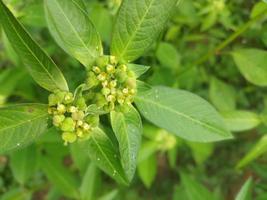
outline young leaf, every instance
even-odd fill
[[[79,195],[78,190],[78,183],[76,177],[67,169],[60,163],[58,162],[59,160],[52,157],[46,156],[42,155],[44,156],[41,156],[41,165],[42,169],[49,180],[52,184],[66,196],[71,198],[78,199]]]
[[[15,50],[35,81],[41,86],[49,91],[53,91],[57,89],[68,91],[68,86],[66,81],[63,75],[56,65],[52,60],[39,46],[31,37],[23,27],[4,4],[1,0],[0,3],[0,22],[6,34],[14,49]]]
[[[165,129],[187,140],[198,142],[207,142],[223,140],[232,138],[232,136],[226,128],[224,124],[223,120],[213,107],[207,102],[201,98],[195,95],[185,91],[163,87],[153,87],[152,89],[137,94],[135,102],[139,110],[145,118],[155,124],[155,125]]]
[[[10,166],[14,177],[21,185],[26,184],[30,177],[34,175],[34,171],[35,173],[38,165],[37,154],[37,153],[36,149],[34,145],[32,145],[26,148],[20,149],[17,151],[12,152],[10,156]]]
[[[239,162],[236,167],[238,168],[242,168],[243,167],[249,163],[257,158],[264,153],[267,152],[267,135],[264,135],[253,148],[247,153],[245,157],[242,158]]]
[[[191,177],[189,175],[182,173],[180,173],[181,177],[182,184],[186,192],[187,199],[190,200],[213,200],[215,199],[211,192],[206,188]]]
[[[101,129],[97,128],[92,131],[88,146],[89,154],[90,159],[100,168],[110,176],[120,183],[128,184],[128,180],[125,176],[122,166],[120,162],[119,153],[118,153],[113,145],[112,141],[110,139]]]
[[[156,155],[155,153],[151,155],[144,160],[143,159],[140,163],[139,162],[137,167],[138,171],[138,174],[144,184],[147,188],[150,188],[152,184],[156,177],[157,171],[157,162]]]
[[[233,51],[232,54],[233,57],[235,62],[243,76],[250,82],[256,85],[261,86],[267,86],[267,67],[266,63],[267,51],[265,51],[257,49],[241,49]]]
[[[127,67],[134,72],[137,78],[144,74],[144,73],[150,69],[150,67],[148,66],[133,64],[128,64]]]
[[[4,107],[0,108],[0,152],[3,152],[23,146],[30,143],[43,133],[47,127],[47,120],[48,116],[47,109],[47,105],[37,104],[22,104],[20,105],[16,105]]]
[[[250,177],[245,183],[240,190],[235,199],[236,200],[251,200],[251,190],[252,182],[252,178]]]
[[[225,123],[229,130],[232,131],[236,131],[236,132],[249,130],[254,128],[258,126],[261,122],[261,120],[259,116],[255,113],[249,111],[245,111],[239,110],[240,111],[235,111],[223,112],[222,115],[224,118]]]
[[[142,122],[138,112],[137,112],[133,106],[129,106],[129,111],[125,113],[117,112],[115,111],[111,112],[111,124],[119,144],[120,154],[121,155],[122,165],[124,169],[129,181],[131,181],[134,175],[136,167],[138,151],[141,143],[142,127]]]
[[[83,177],[82,184],[80,188],[81,200],[91,200],[96,199],[96,192],[99,188],[97,187],[100,180],[101,179],[99,167],[98,169],[94,164],[90,163],[84,176]]]
[[[115,56],[119,57],[119,59],[125,62],[131,62],[139,57],[148,49],[158,36],[165,26],[178,0],[141,0],[123,0],[118,16],[116,20],[114,32],[112,37],[111,50],[111,54]]]
[[[48,25],[50,31],[56,41],[60,46],[63,49],[69,54],[78,60],[84,65],[86,66],[91,65],[94,59],[103,53],[101,41],[100,37],[91,21],[90,20],[85,6],[82,0],[45,0],[45,8],[46,18]]]

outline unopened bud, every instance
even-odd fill
[[[101,81],[105,81],[107,77],[106,73],[104,72],[103,72],[97,76],[97,79]]]
[[[110,63],[114,65],[118,64],[117,63],[117,60],[115,56],[111,56],[109,57],[110,59]]]
[[[73,94],[69,92],[65,95],[63,102],[66,104],[72,103],[74,99]]]
[[[108,96],[106,95],[110,94],[111,90],[108,88],[104,88],[106,87],[102,88],[101,92],[102,92],[103,95]]]
[[[115,97],[112,95],[108,95],[107,97],[107,101],[110,102],[111,102],[115,101]]]
[[[62,135],[62,139],[66,142],[63,144],[67,145],[68,143],[72,143],[76,141],[77,139],[77,137],[75,133],[71,132],[64,132]]]
[[[80,111],[72,113],[72,119],[77,121],[78,120],[82,120],[83,119],[85,114],[84,113],[83,111]]]
[[[100,68],[96,66],[94,66],[93,69],[94,72],[98,74],[101,72]]]
[[[69,118],[64,118],[66,119],[62,122],[61,127],[62,131],[69,132],[73,132],[75,128],[75,123],[72,118],[68,117]]]
[[[63,104],[59,104],[57,107],[57,109],[58,113],[63,114],[66,112],[66,108]]]
[[[53,118],[53,125],[58,126],[56,127],[60,126],[60,124],[64,121],[65,117],[64,115],[55,115]]]
[[[115,71],[115,67],[112,65],[108,64],[106,67],[106,71],[109,73],[114,73]]]

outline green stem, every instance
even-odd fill
[[[246,23],[238,29],[231,35],[225,40],[221,43],[214,49],[209,52],[193,63],[191,66],[184,70],[179,73],[179,75],[181,75],[186,72],[201,64],[205,63],[211,57],[215,54],[219,52],[230,44],[236,39],[243,33],[248,29],[256,22],[263,18],[265,15],[267,11],[267,9],[266,9],[261,12],[255,17],[251,19]]]

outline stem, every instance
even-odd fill
[[[255,17],[251,19],[246,23],[238,29],[231,35],[225,40],[221,43],[214,49],[209,52],[193,63],[191,66],[184,70],[179,73],[179,75],[181,75],[186,72],[201,64],[205,63],[211,57],[215,54],[219,52],[230,44],[236,39],[243,33],[248,29],[249,29],[251,25],[252,25],[256,22],[264,17],[267,11],[267,9],[266,9],[261,12]]]

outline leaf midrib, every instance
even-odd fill
[[[127,42],[125,46],[124,44],[124,49],[122,51],[120,55],[120,57],[123,57],[126,52],[127,49],[130,44],[131,41],[133,40],[144,21],[147,15],[148,14],[151,7],[155,0],[151,0],[151,2],[149,4],[147,9],[139,22],[136,27],[133,33]]]
[[[157,103],[154,101],[142,98],[138,96],[135,97],[135,98],[140,100],[146,102],[150,103],[167,110],[171,112],[175,113],[180,116],[186,119],[196,123],[196,124],[200,124],[198,125],[203,126],[211,130],[213,130],[220,134],[221,135],[225,136],[224,131],[221,131],[221,130],[209,125],[210,124],[205,123],[190,116],[182,113],[175,110],[170,109],[169,107],[165,106],[162,104]]]
[[[29,46],[25,43],[23,39],[18,33],[13,23],[9,17],[9,16],[5,9],[3,5],[0,6],[4,9],[2,9],[8,20],[11,25],[12,28],[21,41],[24,45],[30,52],[37,61],[40,64],[47,74],[57,87],[57,88],[61,89],[61,88],[54,79],[52,75],[46,68],[36,55],[34,53]],[[38,45],[31,37],[24,28],[24,27],[21,26],[21,27],[34,43],[41,49]],[[48,60],[49,58],[49,61],[53,63],[55,68],[59,71],[59,69],[57,67],[49,57],[43,52],[47,57]]]
[[[61,13],[62,13],[65,18],[67,22],[70,26],[74,33],[77,37],[80,42],[81,42],[82,46],[84,46],[90,56],[91,55],[93,57],[95,57],[95,55],[93,55],[89,48],[88,48],[82,39],[79,34],[76,30],[75,28],[67,16],[65,15],[64,10],[63,10],[58,2],[59,1],[55,1]],[[81,9],[80,6],[79,9]],[[89,20],[88,18],[87,20]],[[76,5],[77,7],[77,4]]]

